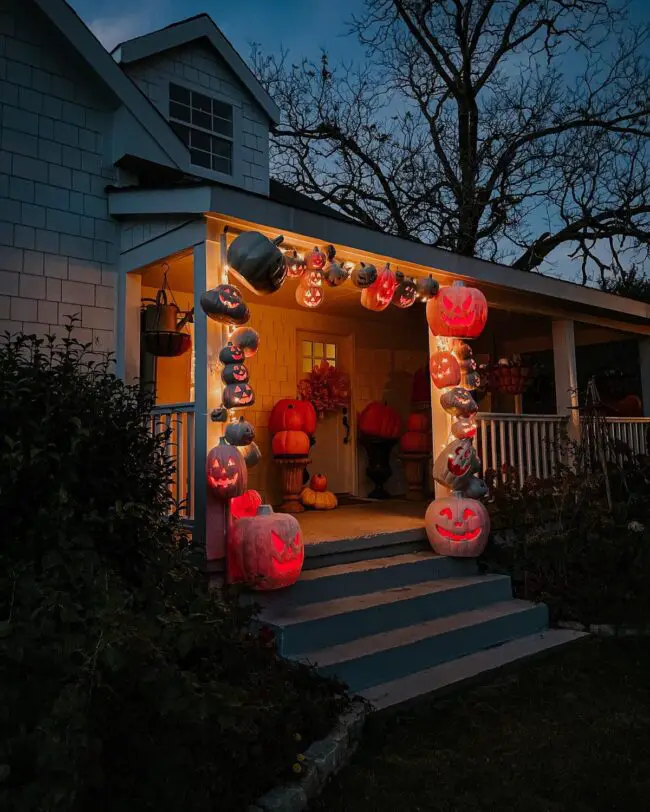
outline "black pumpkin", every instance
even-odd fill
[[[241,408],[248,407],[254,404],[255,400],[255,393],[251,386],[247,383],[237,383],[235,384],[229,384],[223,389],[222,399],[223,403],[226,408]]]
[[[212,422],[226,422],[228,418],[228,412],[225,407],[221,406],[212,410],[210,417]]]
[[[249,372],[247,368],[244,364],[239,363],[237,364],[228,364],[223,367],[221,374],[222,381],[226,384],[247,383],[249,379]]]
[[[376,267],[373,265],[367,265],[361,263],[353,269],[351,276],[351,281],[357,288],[362,289],[370,287],[376,280],[378,275]]]
[[[219,361],[223,364],[227,364],[240,363],[244,361],[244,351],[239,347],[233,344],[230,340],[221,350],[219,354]]]
[[[391,302],[399,308],[407,308],[412,306],[416,300],[417,294],[416,285],[413,279],[408,277],[404,277],[397,286]]]
[[[307,266],[306,260],[302,257],[298,255],[297,251],[293,250],[292,252],[286,255],[285,260],[286,258],[287,274],[288,278],[300,278],[306,270]]]
[[[207,316],[213,320],[221,323],[238,325],[245,324],[250,318],[249,308],[243,300],[240,291],[236,286],[228,284],[222,284],[203,293],[200,298],[201,307]]]
[[[259,346],[259,335],[253,328],[246,326],[242,326],[235,330],[230,336],[230,341],[239,348],[243,350],[245,357],[249,358],[253,356],[257,353]]]
[[[232,422],[226,427],[225,433],[225,437],[228,443],[235,446],[247,446],[252,443],[255,437],[255,430],[251,423],[245,420],[244,417],[240,417],[238,421]]]
[[[421,277],[416,280],[416,284],[417,292],[421,299],[427,300],[437,296],[439,289],[439,283],[430,275],[427,277]]]
[[[262,457],[261,451],[255,442],[251,442],[248,446],[241,448],[241,453],[243,454],[245,462],[248,468],[251,468],[258,464]]]
[[[327,284],[332,287],[337,287],[345,282],[349,277],[349,273],[343,266],[332,260],[324,271]]]
[[[278,246],[283,240],[282,235],[272,241],[259,232],[251,231],[243,233],[236,237],[228,248],[227,261],[234,275],[247,287],[258,295],[272,294],[282,286],[287,273],[285,257]]]

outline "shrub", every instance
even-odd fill
[[[233,596],[208,592],[183,533],[167,488],[173,471],[164,453],[165,436],[152,437],[145,426],[151,399],[111,375],[109,361],[89,362],[87,350],[69,334],[61,345],[21,335],[0,345],[0,504],[4,523],[0,553],[0,806],[8,812],[153,809],[194,811],[243,808],[294,763],[298,738],[324,735],[343,702],[339,687],[316,678],[309,670],[281,661],[273,649],[248,633],[249,614]]]

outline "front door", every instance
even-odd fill
[[[354,492],[355,444],[353,436],[352,410],[351,405],[334,413],[328,413],[318,422],[315,445],[311,449],[309,472],[326,474],[328,479],[328,489],[337,494],[348,494]],[[348,375],[352,381],[352,362],[353,356],[352,337],[332,334],[298,331],[298,380],[303,378],[324,360]]]

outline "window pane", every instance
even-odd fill
[[[195,92],[192,92],[192,107],[210,114],[212,107],[212,100],[211,98]]]
[[[188,105],[190,104],[190,91],[183,87],[179,86],[175,84],[170,84],[170,99],[176,101],[181,102]]]
[[[204,112],[193,109],[192,112],[192,124],[203,129],[210,130],[212,126],[212,120],[210,115]]]
[[[174,101],[170,101],[169,112],[170,117],[173,118],[188,122],[189,124],[190,118],[190,111],[189,107]]]
[[[181,139],[185,144],[189,145],[189,135],[190,131],[189,128],[183,125],[172,122],[172,127],[176,133]]]
[[[229,159],[231,158],[231,151],[232,147],[231,143],[218,138],[212,137],[212,153],[221,157]]]
[[[302,365],[303,372],[307,373],[311,372],[313,368],[313,364],[311,358],[304,358],[303,361],[303,367]]]
[[[195,165],[201,166],[210,169],[211,164],[210,157],[209,153],[194,149],[190,149],[191,162]]]
[[[326,347],[326,353],[328,357],[336,358],[336,345],[334,344],[327,344]]]
[[[222,102],[213,99],[213,104],[212,109],[213,115],[232,121],[233,110],[231,106]]]
[[[322,358],[324,354],[324,346],[322,342],[314,342],[313,346],[314,350],[314,356],[319,356],[317,357]]]
[[[230,160],[217,156],[212,156],[212,170],[220,173],[230,175],[232,171],[231,166]]]
[[[303,356],[311,356],[312,352],[312,342],[303,340],[302,343],[302,352]]]
[[[233,131],[232,121],[226,120],[222,118],[214,116],[212,119],[212,128],[213,132],[219,133],[227,136],[232,137]]]
[[[196,130],[191,130],[191,146],[208,152],[211,152],[211,137],[206,133]]]

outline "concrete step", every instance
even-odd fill
[[[377,685],[395,680],[469,654],[541,631],[548,625],[548,611],[546,605],[510,600],[400,628],[302,654],[294,658],[317,664],[320,673],[336,677],[348,684],[351,691],[357,693]]]
[[[527,636],[417,672],[395,680],[380,684],[362,691],[362,695],[371,702],[376,710],[404,705],[425,695],[450,691],[468,683],[489,677],[493,673],[508,666],[549,653],[588,636],[584,633],[567,630],[552,629]]]
[[[358,639],[424,623],[450,615],[475,609],[512,598],[511,580],[506,576],[491,575],[462,578],[446,578],[421,582],[322,602],[284,607],[269,606],[261,613],[260,622],[275,629],[279,653],[285,656],[294,656],[302,653],[345,644]]]
[[[316,543],[305,544],[305,555],[304,570],[308,570],[369,560],[375,558],[384,558],[424,550],[430,550],[424,527],[405,530]]]
[[[314,603],[373,592],[427,581],[452,577],[468,577],[477,574],[476,559],[454,559],[436,555],[429,550],[403,554],[393,556],[363,560],[348,564],[338,564],[310,570],[302,573],[298,582],[288,589],[256,594],[252,599],[263,606],[285,606],[288,610],[298,604]]]

